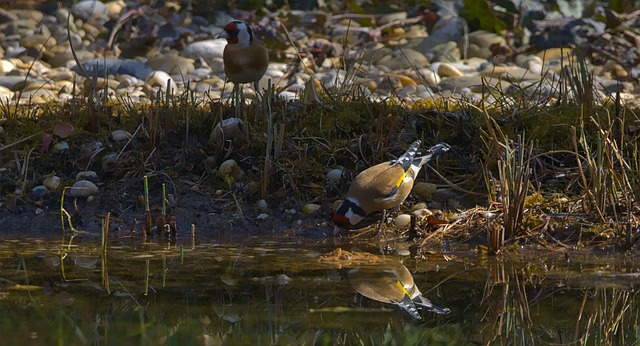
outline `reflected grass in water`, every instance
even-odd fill
[[[71,247],[38,240],[6,241],[0,244],[0,331],[8,344],[82,344],[86,343],[147,344],[172,343],[218,345],[272,344],[279,345],[304,344],[328,345],[343,344],[408,345],[523,344],[632,344],[638,340],[638,297],[634,290],[638,281],[638,256],[601,256],[573,251],[566,255],[532,250],[492,257],[466,252],[450,252],[447,256],[431,255],[423,259],[399,258],[411,272],[417,285],[427,297],[453,310],[449,316],[422,313],[423,321],[415,321],[391,305],[374,302],[355,293],[346,278],[346,268],[337,268],[317,260],[333,249],[325,245],[270,240],[264,237],[248,239],[243,246],[226,244],[170,245],[158,243],[112,242],[106,253],[110,294],[103,283],[101,244],[77,244]],[[145,281],[148,274],[148,292],[145,296]]]

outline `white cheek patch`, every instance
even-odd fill
[[[353,212],[352,208],[349,208],[345,214],[351,225],[355,225],[359,223],[363,218],[362,216],[358,214]]]
[[[249,46],[251,42],[252,38],[251,35],[248,30],[250,30],[245,23],[241,23],[237,25],[238,31],[239,29],[238,38],[238,43],[242,46]]]

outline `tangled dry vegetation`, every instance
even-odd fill
[[[578,69],[572,69],[567,86],[566,98],[544,100],[527,96],[498,94],[493,104],[443,99],[438,102],[409,104],[372,102],[345,86],[335,90],[307,89],[299,101],[283,101],[270,91],[262,101],[237,108],[219,100],[198,100],[191,95],[158,94],[155,102],[147,105],[118,100],[102,100],[95,95],[75,98],[71,102],[12,106],[2,103],[2,181],[0,191],[4,206],[43,202],[26,192],[48,175],[54,174],[70,180],[79,170],[97,170],[105,185],[130,181],[140,184],[141,176],[192,177],[191,189],[210,194],[233,190],[233,198],[249,205],[262,198],[274,204],[315,202],[323,206],[321,218],[328,222],[331,203],[345,192],[351,177],[363,168],[399,155],[410,141],[421,138],[426,145],[444,141],[454,149],[433,164],[428,178],[449,193],[444,198],[429,205],[443,211],[438,217],[418,220],[416,228],[430,242],[448,238],[479,245],[491,253],[500,252],[506,246],[529,243],[559,248],[581,246],[629,248],[636,247],[640,159],[638,155],[639,118],[635,110],[625,108],[619,100],[595,99],[590,87],[592,80]],[[245,175],[241,178],[217,174],[216,169],[228,158],[235,158]],[[212,130],[222,119],[240,118],[238,127],[222,136],[211,136]],[[55,143],[63,141],[55,132],[56,124],[70,124],[75,129],[66,139],[68,150],[55,150]],[[336,166],[347,172],[339,184],[326,184],[325,173]],[[109,139],[114,130],[124,130],[134,134],[124,144]],[[86,150],[98,141],[104,144],[99,150]]]

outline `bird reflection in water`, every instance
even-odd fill
[[[442,308],[435,305],[428,299],[424,297],[415,283],[411,272],[403,265],[398,261],[386,261],[382,263],[377,263],[359,266],[348,270],[347,276],[355,291],[372,300],[395,305],[399,307],[416,319],[422,319],[418,309],[424,310],[438,314],[448,314],[452,311],[448,308]]]

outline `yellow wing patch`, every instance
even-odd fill
[[[396,285],[407,297],[411,298],[410,294],[408,292],[405,288],[403,284],[399,281],[397,281],[395,283]]]
[[[400,177],[396,182],[394,186],[397,188],[399,187],[405,178],[409,170],[406,170]]]

